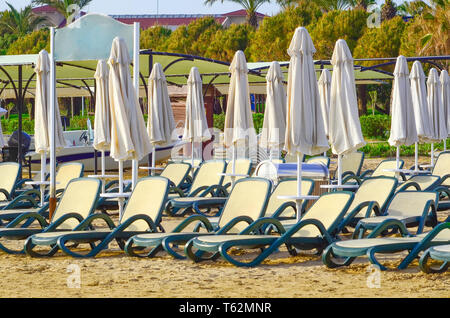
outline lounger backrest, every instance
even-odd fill
[[[372,174],[371,176],[373,177],[380,176],[384,176],[395,177],[396,172],[388,171],[384,171],[387,170],[392,169],[396,169],[397,165],[396,160],[386,159],[388,160],[383,160],[376,168]],[[402,168],[404,164],[404,160],[400,160],[399,163],[399,168]]]
[[[438,183],[440,179],[440,177],[436,175],[417,175],[410,178],[405,182],[401,184],[401,187],[404,187],[412,183],[416,183],[420,186],[420,190],[428,190]]]
[[[311,219],[315,219],[321,222],[326,230],[329,232],[333,231],[342,219],[353,199],[354,194],[350,192],[340,191],[335,192],[331,192],[323,194],[318,199],[307,211],[301,219],[303,221]],[[302,236],[306,235],[310,237],[322,236],[317,227],[313,225],[307,225],[293,236]]]
[[[235,218],[239,216],[249,216],[253,221],[264,215],[271,189],[271,183],[267,179],[259,178],[245,178],[247,179],[242,179],[236,182],[226,202],[219,221],[219,227],[222,227]],[[241,223],[235,228],[238,232],[244,229],[248,223]]]
[[[235,173],[238,174],[249,174],[251,166],[251,160],[249,159],[238,159],[236,160],[235,169]],[[223,185],[227,185],[232,183],[232,178],[229,176],[225,176],[222,182]],[[230,174],[232,173],[233,163],[231,160],[227,165],[226,170],[226,174]],[[240,179],[244,177],[235,177],[235,181],[236,181]]]
[[[427,201],[432,200],[436,205],[438,198],[438,193],[431,191],[402,191],[396,193],[389,204],[387,211],[388,216],[415,217],[419,217],[423,214]]]
[[[71,163],[67,163],[59,165],[58,168],[55,179],[56,181],[56,190],[63,189],[65,189],[69,182],[74,179],[79,178],[83,176],[84,169],[84,165],[82,163],[74,162],[69,162]]]
[[[381,209],[383,211],[394,193],[397,186],[398,182],[395,178],[391,177],[385,177],[381,176],[379,177],[374,177],[366,178],[361,184],[357,190],[355,194],[354,199],[347,213],[349,213],[359,205],[364,202],[371,201],[376,201]],[[355,217],[364,217],[367,211],[367,207],[361,210]]]
[[[283,203],[291,201],[291,200],[277,198],[280,196],[287,195],[291,195],[293,196],[297,194],[297,179],[286,179],[279,182],[271,194],[269,200],[268,204],[266,209],[265,216],[268,217],[272,216]],[[301,195],[308,195],[312,193],[314,186],[314,180],[310,179],[303,178],[301,185]],[[295,210],[291,207],[285,210],[282,214],[282,216],[295,216]]]
[[[329,168],[330,162],[330,158],[323,156],[315,156],[317,157],[312,157],[306,160],[306,163],[320,163],[324,165],[328,168]]]
[[[94,211],[101,187],[101,183],[100,180],[92,178],[78,178],[70,181],[64,191],[54,212],[52,222],[69,213],[78,213],[84,218],[85,218]],[[80,223],[74,219],[68,219],[58,227],[58,229],[71,230]]]
[[[199,188],[203,186],[208,186],[220,184],[223,178],[220,174],[224,172],[226,164],[224,160],[209,160],[211,161],[206,161],[202,163],[196,174],[194,178],[193,183],[189,191],[192,192]]]
[[[346,154],[342,156],[342,171],[343,173],[348,171],[351,172],[357,176],[359,176],[364,158],[364,153],[359,151],[357,151],[352,153]]]
[[[12,191],[13,191],[18,179],[20,167],[18,163],[12,162],[3,162],[5,163],[0,163],[0,189],[2,189],[6,190],[10,195]],[[7,200],[7,198],[4,194],[0,192],[0,201]]]
[[[185,163],[181,162],[179,163],[171,163],[167,164],[167,165],[161,173],[160,176],[167,178],[174,183],[175,186],[177,187],[182,183],[189,173],[191,166],[189,163]]]
[[[450,174],[450,151],[446,151],[440,153],[437,159],[434,167],[431,174],[443,177],[446,175]],[[443,186],[444,185],[450,186],[450,179],[448,179],[443,182]]]
[[[169,188],[169,180],[166,178],[158,176],[159,177],[148,177],[139,179],[128,201],[121,220],[122,223],[134,215],[143,214],[148,215],[157,226],[160,223],[163,210],[165,203],[167,200]],[[147,222],[140,220],[131,224],[127,229],[131,231],[146,231],[149,227]]]

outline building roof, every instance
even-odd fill
[[[239,16],[243,17],[247,16],[247,12],[243,9],[239,10],[238,10],[223,14],[223,16],[228,17],[235,16]],[[264,17],[267,16],[261,13],[257,12],[256,12],[257,17]]]
[[[134,22],[139,22],[142,29],[146,29],[155,25],[172,26],[188,25],[190,23],[200,18],[210,16],[214,18],[220,25],[224,21],[226,17],[218,15],[189,15],[183,14],[173,15],[169,15],[111,15],[111,17],[123,23],[130,24]]]

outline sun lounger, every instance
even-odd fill
[[[192,184],[187,193],[186,193],[181,189],[176,187],[171,189],[173,193],[169,194],[169,200],[164,211],[172,216],[186,214],[192,207],[198,198],[216,196],[226,196],[228,191],[222,186],[224,177],[220,174],[224,173],[226,164],[224,160],[210,160],[202,163],[195,175]]]
[[[388,269],[376,259],[376,254],[391,254],[406,251],[410,253],[405,257],[397,268],[400,269],[405,269],[412,261],[418,257],[419,253],[433,246],[450,244],[450,221],[448,218],[446,221],[438,225],[429,232],[416,235],[411,235],[404,225],[399,220],[394,220],[381,224],[369,234],[368,238],[342,241],[336,242],[326,248],[322,255],[322,260],[325,265],[330,268],[335,268],[350,265],[357,257],[366,255],[371,263],[377,265],[382,270]],[[397,228],[403,237],[377,237],[382,233],[391,228]]]
[[[238,233],[243,230],[246,226],[262,216],[265,212],[270,194],[271,184],[267,179],[259,178],[246,178],[237,181],[228,198],[219,219],[217,226],[213,226],[209,220],[204,215],[193,215],[183,220],[171,233],[153,233],[137,235],[128,240],[125,247],[125,252],[130,256],[153,257],[159,252],[164,249],[168,254],[176,258],[181,259],[185,258],[184,254],[180,254],[173,247],[184,244],[192,238],[197,236],[204,235],[232,233]],[[191,225],[196,225],[202,221],[202,227],[208,230],[207,232],[185,231]],[[136,253],[143,248],[150,248],[151,250],[145,253]]]
[[[20,165],[15,162],[4,162],[0,164],[0,210],[7,206],[15,199],[16,195],[15,191],[19,183],[20,173]],[[24,205],[25,200],[21,203],[21,207],[33,205],[28,202]],[[17,199],[16,201],[16,205],[20,205]]]
[[[316,156],[312,157],[311,157],[307,159],[306,159],[305,163],[320,163],[324,165],[328,168],[329,168],[330,164],[330,158],[325,156]]]
[[[380,215],[384,213],[388,204],[394,193],[398,184],[397,179],[392,177],[379,176],[377,177],[369,177],[363,180],[359,187],[355,192],[355,196],[349,209],[339,227],[340,230],[344,230],[345,227],[350,226],[354,228],[360,219],[368,217],[373,213]]]
[[[191,239],[185,246],[185,252],[188,257],[196,262],[207,259],[201,255],[204,253],[213,253],[210,258],[214,259],[220,256],[231,263],[238,266],[246,266],[250,267],[258,265],[275,251],[282,245],[286,245],[290,254],[297,255],[297,249],[307,250],[316,249],[320,251],[325,247],[336,240],[337,231],[337,227],[348,209],[355,195],[351,192],[330,192],[322,195],[296,224],[286,231],[283,226],[276,218],[264,218],[258,219],[237,235],[215,235],[199,236]],[[253,260],[244,262],[235,259],[229,252],[232,247],[237,247],[241,249],[261,249],[261,253],[256,256]],[[257,233],[268,224],[273,225],[281,235],[266,234],[262,235]],[[197,249],[196,253],[193,249]]]
[[[164,231],[161,222],[163,208],[168,196],[169,186],[169,180],[163,177],[156,176],[139,179],[128,201],[123,214],[117,227],[108,215],[101,213],[94,214],[87,218],[71,231],[67,231],[54,233],[44,233],[31,236],[27,241],[25,245],[25,250],[28,255],[35,256],[41,256],[32,249],[37,245],[46,246],[53,246],[52,254],[56,249],[55,245],[68,255],[75,257],[93,257],[102,251],[108,248],[108,244],[113,240],[116,240],[121,248],[123,248],[123,243],[130,237],[142,233]],[[81,243],[89,243],[91,249],[85,255],[68,247],[68,242]],[[101,228],[93,229],[93,222],[101,220],[107,224],[108,228]],[[94,245],[97,241],[98,245]]]
[[[360,184],[364,178],[370,177],[383,176],[396,177],[396,172],[390,170],[397,169],[397,164],[396,159],[385,159],[380,162],[375,169],[371,170],[371,169],[363,171],[360,176],[357,176],[350,174],[343,178],[342,183],[344,184],[348,184],[356,181],[356,183]],[[399,162],[399,170],[404,166],[404,161],[400,159]],[[400,174],[403,178],[405,177],[401,174]]]
[[[367,230],[372,230],[382,223],[388,222],[391,220],[396,220],[408,227],[417,227],[417,234],[420,234],[423,230],[426,223],[434,227],[437,223],[436,209],[438,202],[438,193],[431,191],[402,191],[395,194],[390,201],[384,213],[382,213],[374,210],[375,216],[371,217],[367,217],[359,220],[354,232],[354,237],[362,238]]]
[[[95,207],[101,187],[101,184],[99,180],[88,178],[78,178],[70,181],[62,195],[54,212],[51,223],[48,223],[41,213],[33,212],[26,212],[21,214],[13,220],[4,228],[0,229],[0,237],[9,240],[23,240],[32,235],[43,232],[48,233],[55,231],[68,230],[72,230],[83,220],[89,215],[95,211]],[[0,244],[0,249],[9,253],[23,253],[23,250],[13,250],[5,246],[3,240]],[[32,221],[37,221],[40,227],[30,227]],[[27,228],[22,224],[28,224]]]

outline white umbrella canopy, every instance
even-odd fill
[[[431,68],[427,81],[427,94],[428,108],[430,116],[432,133],[432,141],[438,142],[447,138],[448,134],[446,125],[447,119],[445,115],[442,99],[440,82],[437,70],[435,68]]]
[[[316,50],[308,31],[303,26],[296,29],[287,52],[290,56],[287,91],[287,114],[286,127],[285,148],[289,154],[296,154],[300,153],[308,155],[315,155],[323,152],[329,149],[328,141],[326,136],[318,89],[318,86],[312,57]]]
[[[412,99],[408,65],[405,56],[398,56],[394,72],[394,79],[391,103],[391,123],[390,136],[388,141],[391,146],[397,147],[397,153],[396,157],[397,161],[397,169],[399,169],[399,148],[402,144],[408,146],[418,142],[418,138],[415,124],[414,111],[412,103]]]
[[[230,147],[234,145],[239,141],[255,135],[253,120],[251,111],[249,90],[248,77],[248,70],[245,56],[242,51],[238,50],[235,54],[229,69],[231,73],[227,103],[226,113],[224,127],[224,143],[226,147]]]
[[[340,185],[342,180],[341,166],[341,162],[342,155],[353,152],[365,145],[365,142],[362,133],[359,119],[353,65],[353,58],[345,40],[341,39],[336,42],[331,61],[333,68],[331,86],[331,91],[329,121],[329,140],[333,153],[338,155],[338,185]]]
[[[327,69],[323,69],[320,76],[318,81],[318,85],[319,91],[322,114],[324,122],[325,132],[328,137],[329,133],[329,113],[331,94],[331,72]]]
[[[450,77],[447,71],[446,70],[442,70],[440,76],[441,88],[442,100],[444,109],[445,117],[447,120],[447,126],[446,124],[448,134],[450,137]]]
[[[36,85],[35,108],[35,125],[34,129],[35,149],[35,153],[44,154],[50,151],[50,132],[48,128],[49,127],[50,119],[48,116],[50,112],[50,60],[48,52],[43,49],[39,54],[37,62],[34,70],[36,74]],[[64,138],[61,120],[55,120],[55,147],[57,151],[65,147],[66,146],[66,142]],[[55,118],[60,119],[60,114],[58,104],[56,99],[55,104]]]
[[[285,139],[286,121],[286,93],[283,82],[284,78],[279,62],[273,61],[270,66],[266,78],[266,93],[267,93],[263,125],[260,140],[261,146],[265,148],[277,148],[284,144]],[[273,151],[269,150],[271,155]]]
[[[155,63],[149,76],[148,89],[149,96],[148,101],[148,117],[147,130],[150,142],[154,145],[161,145],[169,143],[174,140],[176,140],[176,134],[174,134],[175,128],[176,128],[170,100],[165,76],[162,67],[160,63]]]
[[[204,104],[202,89],[202,80],[199,71],[197,67],[192,67],[187,82],[187,91],[185,124],[182,139],[192,143],[192,165],[194,158],[194,144],[197,142],[203,142],[211,139],[211,134],[208,128]]]
[[[415,121],[418,138],[420,143],[429,142],[432,134],[431,130],[429,112],[428,110],[425,73],[424,72],[421,64],[419,61],[415,61],[412,66],[410,74],[410,80],[412,100]]]
[[[113,41],[110,57],[108,61],[110,69],[109,74],[109,88],[111,119],[111,149],[110,156],[117,161],[130,160],[128,159],[140,160],[151,151],[151,145],[146,130],[144,120],[133,85],[129,68],[131,61],[125,41],[117,36]]]
[[[231,75],[228,94],[224,128],[224,143],[225,147],[232,147],[233,156],[232,163],[232,175],[235,175],[236,147],[238,142],[247,140],[248,139],[251,143],[257,140],[253,122],[253,118],[251,110],[248,79],[248,70],[245,56],[243,52],[238,50],[235,54],[229,68]],[[235,180],[233,176],[231,180]]]
[[[302,170],[302,154],[313,155],[324,152],[329,149],[328,141],[325,132],[324,122],[323,120],[318,89],[318,85],[314,68],[313,55],[316,51],[311,38],[305,27],[300,27],[296,29],[287,52],[290,57],[287,91],[287,109],[285,143],[285,148],[289,154],[295,154],[297,157],[297,196],[295,199],[298,212],[300,209],[300,203],[302,199],[309,199],[301,196]],[[300,220],[300,213],[297,213],[297,220]]]
[[[93,146],[95,149],[103,152],[110,149],[111,141],[110,116],[109,103],[109,99],[108,80],[109,72],[107,62],[103,60],[98,61],[96,72],[94,75],[96,82],[96,96],[95,109],[94,132],[94,137]]]

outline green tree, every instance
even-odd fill
[[[332,55],[336,41],[339,39],[344,39],[347,43],[351,52],[356,46],[356,44],[359,39],[364,33],[367,28],[367,18],[369,14],[363,10],[346,10],[342,11],[332,11],[325,14],[315,23],[310,26],[310,33],[317,52],[313,55],[315,59],[330,59]]]
[[[431,4],[430,6],[424,7],[422,12],[414,17],[408,24],[401,44],[400,53],[406,56],[420,56],[424,55],[428,56],[439,55],[447,55],[450,51],[450,0],[430,0]],[[449,63],[448,61],[444,61],[448,68]]]
[[[397,10],[400,15],[403,15],[414,16],[422,14],[425,9],[429,7],[424,1],[418,0],[414,0],[416,1],[406,1],[401,4],[397,6]]]
[[[363,10],[367,11],[370,6],[375,5],[376,5],[376,0],[350,0],[350,5],[355,9]]]
[[[10,9],[1,13],[0,20],[0,27],[2,28],[3,32],[15,35],[15,36],[20,37],[25,35],[33,31],[41,23],[46,19],[42,17],[38,17],[33,14],[31,5],[19,10],[7,2],[6,3]]]
[[[338,10],[345,10],[351,7],[352,5],[352,0],[311,0],[310,2],[315,4],[320,7],[320,9],[324,12],[328,12]]]
[[[227,1],[236,3],[242,6],[245,10],[247,14],[247,22],[252,26],[255,28],[258,26],[257,16],[256,14],[259,7],[265,3],[267,3],[271,1],[269,0],[227,0]],[[215,3],[219,0],[205,0],[203,4],[211,5]],[[226,0],[220,0],[223,3]]]
[[[144,30],[140,34],[140,47],[146,49],[161,50],[165,50],[167,44],[166,43],[170,36],[172,32],[170,29],[165,28],[161,26],[154,26]]]
[[[289,7],[285,10],[271,17],[265,17],[260,26],[255,32],[251,40],[249,49],[250,57],[253,61],[259,61],[284,60],[289,59],[287,51],[294,32],[297,27],[303,26],[309,29],[308,26],[317,21],[322,15],[321,9],[314,4],[307,1],[298,1],[297,5]]]
[[[218,30],[223,29],[221,25],[217,23],[213,17],[203,17],[205,18],[197,19],[186,26],[182,26],[173,31],[167,41],[167,51],[170,52],[199,55],[204,55],[215,34]]]
[[[241,50],[246,53],[247,60],[250,60],[250,54],[248,51],[249,44],[253,35],[254,31],[253,27],[252,27],[247,24],[242,24],[240,25],[234,24],[229,27],[230,28],[218,30],[215,35],[212,41],[208,47],[205,54],[206,57],[223,61],[227,61],[231,62],[233,58],[236,51]]]
[[[353,58],[364,58],[369,57],[373,58],[382,57],[396,57],[399,55],[401,43],[403,37],[403,33],[406,27],[406,24],[400,16],[398,16],[390,20],[382,21],[379,28],[367,28],[363,35],[358,40],[355,48],[353,52]],[[378,61],[372,62],[368,61],[366,62],[361,62],[361,64],[368,66],[378,64]],[[394,67],[390,66],[387,70],[392,72]]]
[[[391,0],[385,0],[385,3],[382,5],[381,10],[381,21],[393,19],[397,14],[397,9],[395,3]]]
[[[49,50],[49,33],[48,29],[40,29],[42,30],[35,31],[20,38],[18,40],[11,44],[10,48],[8,49],[7,54],[13,55],[22,54],[35,54],[39,53],[43,49]]]

